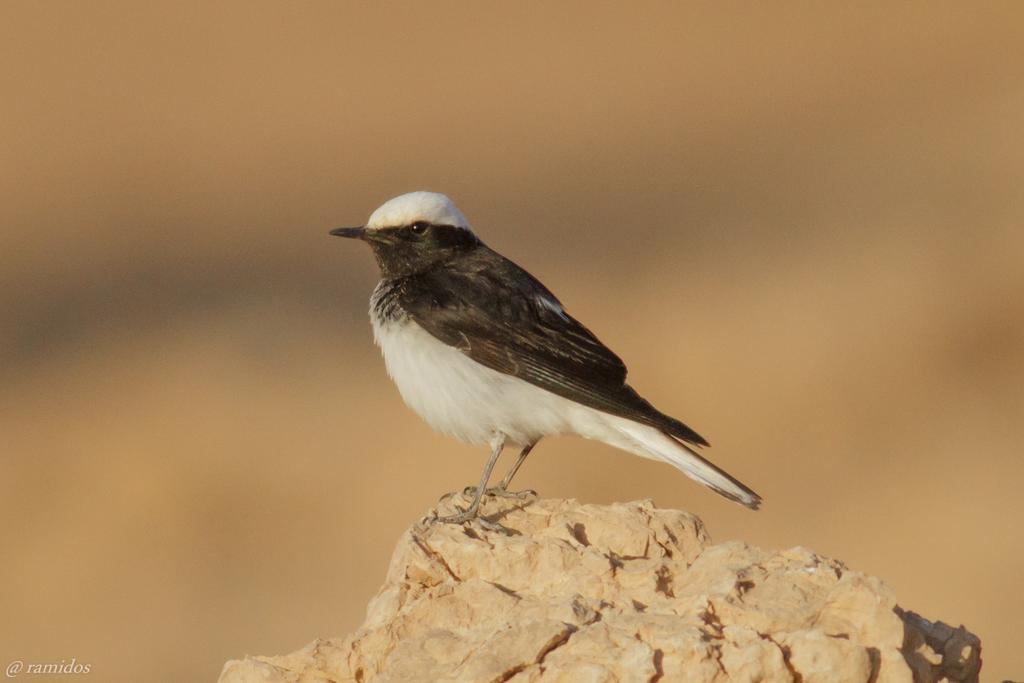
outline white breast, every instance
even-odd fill
[[[578,432],[574,425],[595,411],[516,378],[490,369],[437,339],[411,320],[381,321],[371,315],[376,343],[381,348],[389,375],[397,385],[405,403],[436,430],[472,444],[489,444],[497,433],[506,434],[508,444],[524,445],[535,442],[543,436]]]

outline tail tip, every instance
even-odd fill
[[[749,509],[755,511],[759,510],[763,500],[760,495],[745,487],[741,492],[729,491],[725,491],[717,487],[710,487],[716,492],[724,497]]]

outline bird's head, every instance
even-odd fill
[[[331,230],[330,235],[360,239],[371,245],[384,278],[393,278],[420,272],[455,257],[459,254],[480,245],[480,241],[472,231],[464,216],[448,197],[439,193],[420,191],[401,195],[387,201],[371,214],[365,226]]]

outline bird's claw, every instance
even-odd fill
[[[531,489],[527,489],[519,491],[510,491],[499,486],[486,488],[483,494],[495,497],[520,500],[526,500],[532,498],[536,498],[538,495],[536,491]],[[463,494],[467,496],[474,496],[478,487],[472,486],[468,486],[463,490]]]
[[[460,525],[473,520],[477,518],[478,510],[472,508],[462,511],[456,514],[444,516],[436,516],[431,520],[436,523],[451,524]]]
[[[492,521],[480,515],[478,511],[474,511],[471,509],[456,514],[445,516],[435,516],[426,521],[432,524],[449,524],[462,525],[468,523],[475,523],[487,531],[499,533],[506,535],[513,535],[514,531],[497,522]]]
[[[534,490],[530,489],[526,489],[518,491],[510,491],[499,487],[496,487],[486,490],[487,494],[499,497],[520,500],[525,500],[538,497],[538,493]]]

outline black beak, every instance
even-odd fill
[[[338,228],[330,231],[328,234],[341,237],[360,239],[365,239],[365,227],[349,227],[347,228]]]

